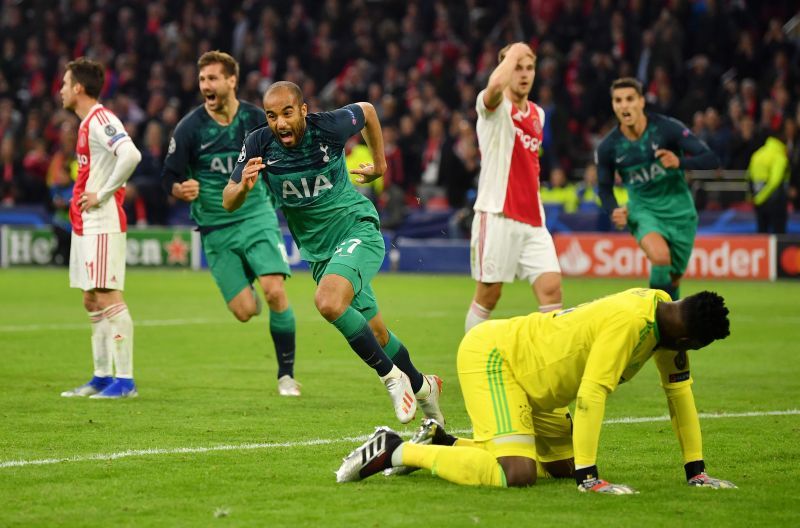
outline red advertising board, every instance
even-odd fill
[[[777,235],[777,242],[776,254],[777,266],[777,276],[780,278],[800,279],[800,238],[796,235]]]
[[[553,235],[563,275],[599,277],[645,277],[649,275],[650,263],[631,235],[623,234],[605,234],[582,233]],[[753,279],[770,280],[774,269],[769,236],[717,236],[698,236],[686,274],[687,277],[710,279]]]

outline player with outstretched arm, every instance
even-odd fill
[[[230,211],[238,209],[258,182],[263,180],[285,215],[291,232],[317,283],[315,305],[322,316],[337,328],[360,358],[378,374],[389,392],[398,421],[406,423],[413,419],[418,403],[427,417],[444,420],[438,402],[442,381],[436,375],[424,375],[415,368],[406,348],[384,323],[370,283],[384,261],[385,245],[379,226],[379,217],[373,204],[352,186],[345,163],[344,144],[352,135],[362,132],[374,162],[352,171],[363,182],[370,182],[384,174],[386,167],[380,123],[373,105],[365,102],[351,104],[332,112],[309,113],[300,88],[292,82],[281,81],[273,84],[264,94],[263,101],[267,122],[247,136],[235,169],[223,193],[223,206]]]

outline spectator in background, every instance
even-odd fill
[[[570,134],[568,130],[568,118],[564,108],[556,104],[551,86],[545,84],[539,88],[538,103],[544,112],[543,139],[540,156],[542,171],[546,173],[550,168],[559,164],[561,159],[567,155]]]
[[[578,206],[579,211],[590,212],[598,212],[602,211],[600,196],[599,197],[597,167],[594,163],[589,163],[584,170],[582,182],[576,186],[576,192],[579,202]],[[621,178],[617,176],[614,183],[613,193],[617,203],[623,206],[628,203],[628,195]],[[596,221],[595,230],[601,232],[611,231],[611,220],[606,214],[599,214]]]
[[[406,177],[403,164],[403,156],[398,144],[398,131],[394,126],[390,125],[383,128],[384,150],[387,163],[387,169],[382,178],[384,182],[383,191],[379,199],[379,209],[382,213],[381,225],[388,229],[395,229],[401,224],[405,217],[406,205],[404,186]]]
[[[404,115],[400,120],[400,124],[398,144],[402,154],[404,171],[405,175],[403,186],[407,197],[415,197],[417,185],[419,184],[421,176],[422,153],[424,145],[424,137],[417,133],[415,120],[409,115]]]
[[[440,168],[442,149],[445,139],[445,132],[444,125],[439,118],[433,118],[428,123],[428,131],[427,138],[423,146],[421,167],[422,171],[420,178],[422,183],[428,186],[435,186],[439,184],[440,180]]]
[[[755,120],[758,114],[759,110],[758,94],[755,81],[750,78],[745,78],[740,85],[740,96],[744,112],[746,114]]]
[[[786,232],[787,218],[789,162],[786,145],[783,141],[782,134],[772,133],[767,139],[765,144],[753,154],[748,169],[748,176],[757,217],[757,229],[759,233],[771,233],[780,234]]]
[[[800,104],[798,104],[797,111],[798,119],[787,119],[784,130],[785,141],[787,146],[787,155],[789,159],[790,182],[789,193],[790,203],[792,204],[794,211],[800,211],[800,112]]]
[[[753,153],[764,143],[756,136],[756,130],[755,123],[752,117],[748,115],[743,115],[739,124],[738,130],[733,133],[730,148],[731,155],[727,167],[729,169],[742,171],[747,170]]]
[[[568,181],[565,171],[560,167],[554,167],[550,172],[548,184],[540,189],[540,194],[543,205],[559,206],[564,213],[573,213],[577,211],[579,202],[576,186]]]
[[[428,138],[428,123],[433,117],[449,123],[453,112],[461,112],[473,125],[477,119],[473,101],[497,63],[498,42],[508,39],[530,42],[539,56],[536,99],[546,111],[544,146],[542,168],[582,166],[591,158],[593,143],[611,116],[604,89],[610,77],[637,76],[647,88],[647,101],[655,111],[689,120],[694,112],[713,106],[722,113],[734,99],[741,110],[726,126],[738,132],[743,113],[761,123],[762,100],[773,100],[768,124],[778,131],[800,98],[798,44],[784,33],[783,23],[796,13],[791,2],[761,2],[647,2],[643,0],[470,2],[465,10],[456,2],[330,2],[266,3],[240,0],[189,2],[115,2],[84,0],[80,2],[7,2],[0,4],[0,139],[11,130],[18,164],[43,136],[47,154],[55,151],[59,131],[44,122],[54,113],[52,97],[60,88],[60,71],[72,57],[89,53],[105,64],[104,99],[122,119],[137,145],[143,144],[148,122],[156,118],[170,132],[177,122],[167,122],[198,104],[193,58],[214,47],[232,51],[242,65],[240,99],[259,104],[263,91],[277,78],[291,78],[299,83],[312,111],[325,110],[365,96],[366,91],[382,88],[383,98],[372,100],[383,110],[382,123],[399,125],[406,177],[403,187],[412,198],[421,172],[422,146]],[[412,127],[399,124],[411,115]],[[551,103],[546,102],[545,87],[551,91]]]
[[[360,135],[354,135],[348,139],[345,145],[345,161],[348,171],[359,169],[362,164],[372,164],[372,158],[369,149],[362,139]],[[375,204],[383,189],[383,177],[364,184],[358,182],[359,175],[351,172],[348,173],[351,181],[359,193],[368,197]]]
[[[57,149],[50,158],[46,179],[49,191],[49,200],[48,209],[52,214],[51,218],[52,228],[56,242],[52,263],[59,266],[66,266],[69,262],[71,239],[71,223],[69,217],[69,209],[73,191],[73,186],[78,174],[78,164],[75,152],[77,137],[77,120],[71,118],[61,119]]]
[[[727,125],[723,124],[718,111],[713,107],[708,107],[704,113],[706,129],[705,138],[700,138],[705,140],[711,150],[717,154],[721,161],[722,167],[727,167],[730,160],[730,145],[732,138],[732,134]]]
[[[142,159],[127,184],[124,206],[129,219],[137,225],[166,225],[168,217],[168,206],[167,197],[162,188],[161,177],[164,157],[166,153],[164,149],[163,130],[158,121],[152,120],[145,127]]]
[[[49,208],[52,213],[51,226],[56,242],[56,247],[52,256],[52,263],[59,266],[65,266],[69,265],[71,229],[69,214],[70,202],[72,198],[74,182],[77,175],[77,162],[73,157],[72,161],[62,158],[57,166],[51,165],[49,184],[49,193],[50,199]]]
[[[41,204],[46,204],[48,192],[46,181],[47,172],[50,162],[50,158],[47,152],[47,145],[45,139],[41,137],[31,140],[29,148],[22,159],[23,176],[20,181],[22,197],[22,201],[26,203]]]
[[[480,160],[476,136],[472,126],[460,113],[454,113],[448,136],[442,148],[439,181],[444,185],[448,203],[451,208],[458,209],[465,207],[467,203],[467,194],[469,190],[477,188],[477,180],[480,169]]]
[[[12,206],[19,202],[22,195],[21,186],[21,180],[23,177],[23,172],[21,164],[15,157],[15,141],[12,134],[5,134],[0,141],[0,204],[7,206]]]
[[[576,187],[576,193],[578,200],[578,207],[580,211],[597,212],[601,211],[600,204],[600,200],[598,192],[597,171],[597,166],[593,163],[588,163],[584,170],[582,180]]]

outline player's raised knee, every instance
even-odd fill
[[[315,296],[315,305],[320,314],[328,321],[334,321],[343,314],[347,307],[343,300],[335,296],[323,293],[318,290]]]

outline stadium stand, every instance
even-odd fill
[[[634,75],[645,85],[649,108],[680,118],[722,158],[725,170],[693,175],[693,186],[705,226],[720,226],[721,218],[752,215],[744,171],[752,154],[770,133],[784,134],[791,164],[790,209],[800,209],[800,44],[800,14],[794,1],[631,0],[425,1],[384,0],[264,2],[253,0],[129,0],[124,2],[23,0],[3,2],[0,11],[0,213],[1,223],[46,222],[53,210],[55,173],[74,175],[75,115],[61,110],[58,95],[65,62],[83,54],[108,65],[102,99],[122,120],[147,158],[130,182],[126,207],[132,224],[187,223],[186,211],[152,192],[168,139],[179,117],[198,103],[195,61],[202,52],[215,48],[230,51],[242,65],[240,96],[257,104],[264,89],[274,80],[287,79],[301,86],[312,111],[329,109],[353,100],[369,100],[377,107],[389,140],[391,171],[372,195],[391,225],[406,236],[459,236],[474,190],[479,158],[474,130],[476,94],[496,63],[497,50],[508,41],[528,41],[539,54],[533,97],[547,112],[542,157],[544,182],[553,170],[563,170],[576,185],[592,161],[593,148],[614,123],[607,90],[613,78]],[[598,212],[581,207],[573,216],[555,209],[553,230],[604,226]],[[798,225],[797,215],[791,215],[790,231]]]

